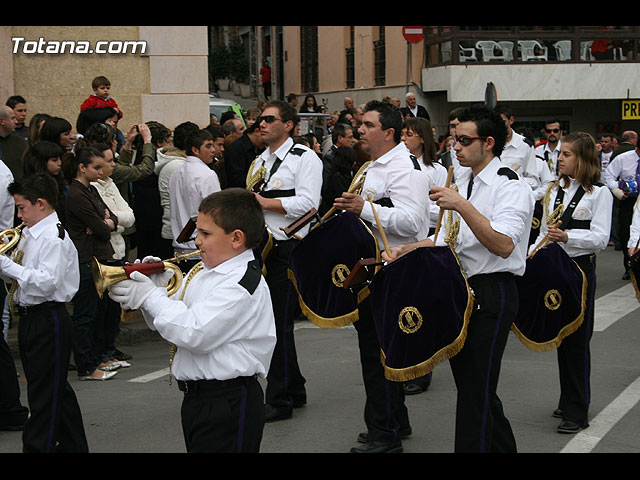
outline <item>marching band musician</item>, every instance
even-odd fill
[[[267,283],[271,292],[277,333],[277,343],[267,380],[266,397],[266,422],[291,418],[293,408],[306,404],[305,380],[299,368],[295,346],[293,328],[294,315],[297,304],[295,289],[288,277],[289,255],[296,242],[309,232],[309,224],[296,233],[298,238],[288,238],[281,230],[314,208],[319,209],[322,183],[322,162],[316,153],[304,145],[294,144],[292,137],[299,118],[294,108],[282,101],[274,100],[267,103],[260,117],[256,120],[266,149],[257,158],[250,168],[248,178],[253,176],[261,169],[266,173],[254,192],[258,201],[263,207],[266,225],[273,236],[273,245],[265,262]]]
[[[632,218],[632,222],[630,228],[630,233],[629,240],[627,245],[629,258],[631,257],[638,251],[638,247],[640,240],[640,200],[636,200]]]
[[[376,222],[376,213],[390,247],[424,238],[428,235],[430,206],[427,194],[431,183],[431,176],[421,171],[416,159],[412,157],[401,139],[402,127],[402,117],[400,111],[391,104],[373,100],[366,105],[362,124],[358,130],[363,149],[374,159],[362,174],[366,176],[360,194],[346,192],[333,203],[337,209],[350,211],[358,215],[368,224],[382,246],[381,232]],[[401,438],[410,435],[411,431],[407,410],[404,404],[403,384],[386,380],[380,358],[380,344],[372,317],[369,298],[359,304],[359,319],[353,324],[357,331],[366,398],[364,417],[368,431],[359,435],[358,440],[364,445],[350,449],[355,453],[402,452]],[[374,213],[369,198],[377,204]]]
[[[574,132],[563,137],[558,159],[560,178],[552,184],[546,212],[552,212],[561,203],[564,207],[560,225],[547,225],[547,215],[543,220],[538,238],[531,247],[531,252],[548,235],[548,240],[558,243],[583,271],[586,277],[588,289],[584,319],[578,330],[564,339],[558,350],[559,371],[561,392],[558,407],[553,413],[554,417],[563,418],[557,429],[559,433],[575,433],[588,427],[588,412],[590,397],[590,356],[589,343],[593,332],[596,279],[596,254],[607,247],[609,237],[612,213],[613,197],[608,188],[600,183],[600,170],[595,141],[591,135],[581,132]]]
[[[191,132],[185,139],[185,148],[187,155],[184,163],[172,173],[168,183],[168,191],[170,206],[170,219],[173,238],[173,246],[178,254],[188,254],[196,250],[193,239],[187,239],[179,244],[178,239],[183,229],[197,214],[198,208],[202,200],[210,194],[221,190],[220,181],[216,172],[209,167],[215,160],[214,156],[216,147],[211,133],[204,129]],[[179,265],[185,274],[200,260],[196,255]]]
[[[451,188],[432,187],[430,197],[443,209],[452,211],[461,221],[455,249],[478,304],[470,319],[465,343],[459,354],[449,359],[457,389],[455,452],[516,452],[516,442],[510,425],[503,411],[502,404],[496,393],[502,356],[511,326],[518,309],[518,292],[514,276],[524,274],[527,247],[534,202],[530,187],[521,180],[513,170],[503,166],[499,158],[506,141],[507,131],[502,119],[493,109],[480,105],[467,108],[460,114],[455,139],[454,149],[461,166],[468,167],[457,175],[456,180],[460,193]],[[445,228],[441,228],[437,239],[430,238],[391,249],[391,255],[383,252],[383,260],[390,261],[418,247],[444,245]]]
[[[8,190],[15,200],[18,216],[25,224],[12,261],[7,255],[0,255],[0,275],[3,280],[16,282],[17,289],[11,291],[13,302],[19,315],[18,336],[20,355],[27,382],[27,395],[30,411],[23,433],[23,451],[45,453],[88,453],[88,447],[80,408],[75,393],[67,379],[72,346],[73,328],[71,319],[65,304],[71,301],[78,290],[80,278],[77,250],[69,235],[61,225],[55,210],[58,199],[58,185],[49,174],[35,174],[9,184]]]
[[[196,243],[203,260],[191,270],[178,291],[169,298],[166,287],[173,271],[148,276],[136,271],[127,279],[111,285],[109,295],[126,309],[140,309],[148,326],[177,347],[172,372],[184,394],[181,411],[183,434],[188,452],[259,452],[264,426],[264,395],[257,378],[265,378],[276,342],[274,321],[269,291],[252,249],[260,242],[264,228],[264,214],[254,195],[244,189],[232,188],[208,195],[199,206]],[[151,256],[142,262],[160,260]]]

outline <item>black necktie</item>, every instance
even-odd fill
[[[472,175],[468,184],[467,191],[467,199],[469,199],[473,188],[473,186],[474,180]]]

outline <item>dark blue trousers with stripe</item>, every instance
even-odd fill
[[[34,452],[87,453],[88,447],[81,412],[75,393],[67,380],[67,376],[72,346],[73,331],[72,321],[63,303],[30,310],[19,317],[18,338],[21,359],[27,383],[27,395],[30,411],[30,416],[23,430],[23,452]]]
[[[565,338],[557,351],[561,396],[557,407],[563,411],[563,420],[570,420],[584,427],[588,427],[588,412],[590,401],[590,341],[593,334],[596,280],[596,268],[595,255],[573,258],[583,271],[587,279],[587,295],[585,315],[583,322],[577,331]]]
[[[179,388],[185,393],[181,409],[182,425],[186,448],[189,453],[258,453],[262,439],[265,420],[264,399],[263,389],[254,375],[225,381],[205,380],[190,382],[178,382]]]
[[[455,452],[516,452],[516,442],[509,422],[504,414],[502,404],[497,394],[497,390],[502,358],[510,330],[518,310],[518,292],[513,275],[505,273],[478,275],[469,278],[469,282],[479,306],[471,316],[465,343],[460,352],[449,360],[457,389],[457,398],[455,432]]]

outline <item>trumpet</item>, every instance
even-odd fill
[[[18,243],[20,238],[21,230],[25,225],[24,222],[19,225],[15,227],[7,229],[1,232],[0,233],[0,238],[7,237],[8,240],[0,246],[0,254],[4,254],[11,251]]]
[[[126,279],[130,277],[133,272],[138,271],[146,275],[164,272],[169,269],[173,270],[174,274],[167,286],[167,293],[171,295],[178,291],[182,283],[183,276],[181,270],[176,264],[192,256],[199,254],[201,250],[199,250],[186,254],[177,255],[171,259],[155,262],[126,263],[124,266],[109,266],[101,264],[94,256],[92,264],[92,275],[96,289],[100,298],[103,298],[104,291],[110,286]]]

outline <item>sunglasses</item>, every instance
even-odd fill
[[[255,123],[259,124],[263,121],[264,121],[268,124],[272,123],[277,120],[283,121],[279,118],[278,118],[273,115],[267,115],[265,116],[261,116],[257,118]]]
[[[455,141],[465,147],[470,145],[474,140],[481,139],[483,140],[489,137],[485,136],[478,136],[474,137],[468,136],[464,136],[458,137],[459,136],[454,136]]]
[[[546,133],[557,133],[561,130],[557,128],[553,128],[555,129],[545,129]]]

